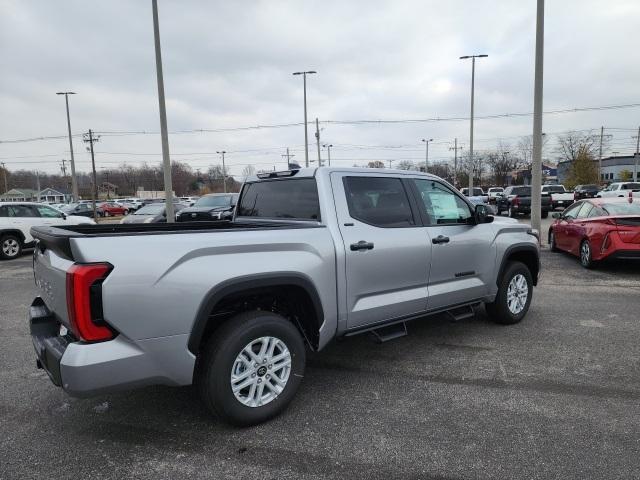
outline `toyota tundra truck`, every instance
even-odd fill
[[[483,304],[490,319],[501,324],[518,324],[528,312],[539,273],[539,234],[527,225],[489,215],[485,205],[474,206],[454,187],[437,177],[419,172],[331,167],[273,172],[250,177],[243,185],[233,219],[227,222],[57,226],[34,227],[34,278],[39,293],[29,309],[29,322],[38,365],[46,371],[54,384],[77,397],[154,384],[177,386],[196,384],[207,407],[225,421],[239,425],[254,425],[277,415],[292,400],[304,376],[306,351],[320,351],[333,339],[371,331],[380,342],[406,335],[408,321],[447,312],[454,321],[473,316],[475,307]]]

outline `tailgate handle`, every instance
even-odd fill
[[[364,250],[371,250],[374,248],[374,244],[371,242],[367,242],[363,240],[359,241],[359,242],[351,244],[350,247],[351,251]]]

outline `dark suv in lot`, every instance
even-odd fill
[[[233,211],[237,202],[239,194],[235,193],[209,194],[202,197],[191,207],[184,208],[176,217],[177,222],[200,221],[209,221],[230,220],[233,215]]]
[[[585,185],[578,185],[573,189],[575,196],[576,200],[587,198],[595,198],[600,189],[597,184],[587,184]]]

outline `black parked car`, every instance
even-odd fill
[[[508,186],[501,195],[497,197],[496,206],[498,216],[505,210],[510,217],[515,217],[519,214],[531,214],[531,186]],[[551,208],[551,196],[547,193],[542,193],[541,202],[541,217],[546,219]]]
[[[587,198],[595,198],[600,189],[597,184],[588,184],[586,185],[577,185],[574,189],[575,199],[577,200]]]
[[[239,195],[235,194],[209,194],[202,197],[191,207],[184,208],[176,217],[177,222],[202,221],[211,221],[228,220],[232,218],[234,209]]]
[[[60,209],[63,213],[68,215],[79,216],[83,216],[93,218],[93,207],[91,203],[82,203],[76,204],[72,203],[65,206]]]
[[[142,207],[136,211],[125,217],[121,220],[120,224],[141,223],[166,223],[167,220],[166,215],[166,206],[164,202],[162,203],[158,202],[149,204]],[[181,204],[174,203],[173,206],[177,219],[178,212],[184,208]]]

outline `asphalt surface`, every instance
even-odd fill
[[[314,478],[419,479],[621,479],[640,478],[640,264],[611,264],[592,272],[582,269],[575,258],[544,251],[543,274],[528,315],[521,324],[507,327],[490,324],[481,308],[476,318],[454,323],[443,316],[409,323],[409,336],[378,346],[368,334],[336,342],[309,359],[306,376],[295,400],[282,416],[256,428],[236,429],[222,424],[205,410],[193,389],[157,387],[87,399],[73,399],[51,384],[44,372],[37,370],[25,316],[34,293],[30,254],[11,262],[0,263],[0,479],[55,478],[209,478],[310,479]]]

